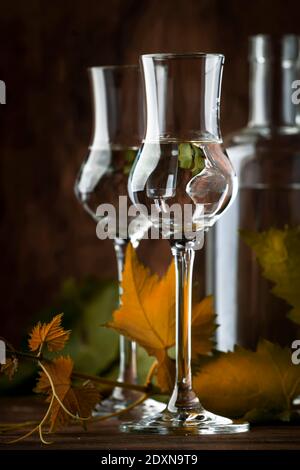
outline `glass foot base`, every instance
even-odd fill
[[[143,419],[150,416],[154,417],[153,416],[161,412],[165,409],[166,404],[153,399],[148,398],[144,402],[130,410],[127,415],[127,420],[129,413],[131,418],[134,417]],[[123,410],[132,404],[134,400],[119,400],[111,397],[104,400],[96,406],[92,414],[94,416],[103,416],[107,414],[111,414]]]
[[[127,407],[131,404],[131,401],[120,400],[112,397],[111,397],[104,399],[101,403],[97,404],[92,414],[92,416],[96,417],[97,416],[102,416],[115,413]]]
[[[152,417],[156,415],[156,414],[160,413],[165,409],[166,405],[166,404],[150,398],[146,399],[142,404],[137,406],[136,409],[138,413],[143,417],[141,418]]]
[[[179,435],[190,435],[213,434],[228,434],[245,432],[249,430],[249,424],[246,422],[242,422],[236,421],[216,415],[205,410],[201,410],[193,413],[187,412],[173,414],[167,410],[157,415],[133,422],[127,422],[120,425],[121,432],[134,433],[172,434]]]

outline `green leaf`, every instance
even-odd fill
[[[64,350],[64,354],[69,354],[72,358],[74,362],[76,370],[84,372],[88,374],[95,374],[109,371],[113,366],[118,357],[119,339],[117,334],[102,327],[100,325],[111,320],[112,311],[115,309],[118,296],[116,283],[102,283],[97,292],[84,307],[80,316],[74,324],[70,338]]]
[[[125,175],[129,175],[130,172],[133,164],[135,160],[137,153],[137,151],[132,149],[127,149],[125,152],[125,162],[126,162],[123,168],[123,171]]]
[[[149,370],[155,359],[148,354],[146,350],[142,347],[138,345],[137,346],[137,354],[138,374],[138,382],[142,384],[145,383]]]
[[[194,168],[193,166],[192,172],[193,176],[197,175],[199,173],[204,169],[205,165],[205,160],[203,156],[199,155],[195,155],[194,160]]]
[[[180,143],[178,147],[178,152],[179,167],[183,169],[189,169],[192,171],[192,175],[195,176],[203,170],[205,166],[205,157],[202,149],[196,145],[191,143]]]
[[[193,150],[191,144],[187,143],[180,143],[178,146],[178,156],[179,164],[180,168],[185,169],[189,169],[192,167],[193,161]]]
[[[194,144],[191,144],[193,150],[193,154],[195,158],[199,158],[203,159],[205,158],[203,150],[201,148]]]
[[[272,291],[275,295],[283,299],[293,307],[288,316],[293,321],[300,324],[300,228],[290,228],[286,227],[282,230],[272,228],[267,231],[258,233],[254,232],[242,231],[241,235],[244,241],[253,249],[262,268],[263,276],[275,284]]]
[[[5,376],[2,375],[0,378],[0,395],[23,395],[31,392],[33,387],[35,383],[35,377],[38,369],[34,363],[30,361],[22,361],[22,362],[13,378],[12,382]]]
[[[75,369],[81,371],[91,374],[104,373],[109,372],[114,367],[114,363],[118,360],[118,348],[119,344],[118,335],[107,331],[103,328],[100,325],[111,319],[112,313],[118,302],[118,290],[117,283],[113,281],[100,281],[89,278],[82,281],[77,281],[73,279],[69,279],[64,282],[57,299],[53,302],[53,306],[46,309],[43,315],[39,314],[38,319],[46,321],[53,317],[54,312],[64,312],[64,327],[71,330],[71,335],[64,352],[72,357]]]
[[[116,366],[118,362],[119,339],[116,333],[101,327],[100,325],[111,320],[111,315],[118,302],[118,290],[117,283],[113,281],[100,281],[90,278],[78,281],[71,278],[64,281],[58,294],[49,307],[34,315],[32,321],[33,325],[38,321],[47,322],[52,319],[55,313],[64,312],[63,322],[64,328],[72,330],[68,343],[64,350],[64,354],[70,354],[74,361],[76,369],[93,375],[98,373],[109,377],[116,374]],[[28,393],[32,390],[35,380],[36,366],[28,361],[23,361],[11,383],[4,377],[0,377],[0,393]],[[27,350],[27,331],[23,343],[22,350]],[[56,354],[49,354],[50,358]]]

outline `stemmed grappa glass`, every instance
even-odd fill
[[[229,159],[223,149],[219,126],[219,111],[221,80],[224,57],[218,54],[195,53],[191,54],[164,54],[142,55],[141,60],[145,89],[147,123],[145,136],[132,170],[129,182],[130,195],[133,201],[170,242],[176,266],[176,375],[174,389],[167,406],[163,412],[140,421],[124,423],[121,427],[122,431],[133,432],[200,434],[244,432],[248,430],[248,423],[238,422],[212,414],[204,409],[192,386],[191,353],[191,334],[192,276],[195,251],[201,247],[204,234],[222,214],[235,196],[237,189],[237,180]]]
[[[113,240],[117,260],[119,287],[121,296],[121,282],[127,244],[131,241],[135,249],[149,225],[148,220],[135,217],[123,218],[120,214],[120,201],[119,196],[123,196],[122,204],[127,214],[128,204],[127,189],[128,175],[142,137],[143,127],[143,105],[141,89],[141,74],[138,66],[128,66],[113,66],[93,67],[89,69],[94,107],[94,133],[87,157],[81,167],[75,186],[75,192],[81,204],[97,224],[97,233],[99,238],[106,238],[106,231]],[[137,382],[136,344],[120,335],[120,356],[118,381],[133,383]],[[137,399],[137,392],[116,387],[109,398],[105,399],[97,407],[96,414],[112,413],[124,408]],[[146,414],[161,409],[163,405],[154,400],[148,399],[143,405],[142,413]],[[105,204],[100,211],[101,204]]]

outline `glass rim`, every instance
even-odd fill
[[[122,64],[120,65],[111,65],[95,66],[91,66],[87,67],[88,72],[89,71],[98,70],[116,70],[135,69],[139,69],[139,65],[135,64]]]
[[[143,54],[142,53],[141,58],[153,58],[162,59],[191,58],[220,58],[225,59],[225,58],[224,54],[218,53],[193,52],[187,52],[185,53],[159,53]]]

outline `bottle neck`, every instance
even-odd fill
[[[252,60],[250,63],[250,100],[249,127],[272,128],[297,128],[297,107],[291,100],[293,90],[292,83],[297,79],[298,71],[298,65],[296,60],[273,60],[263,59],[261,60]]]

